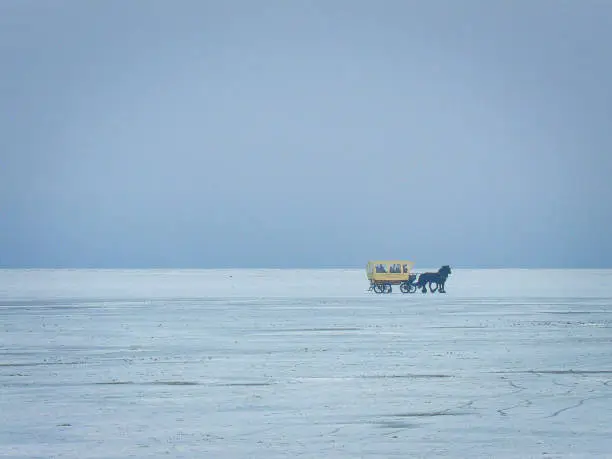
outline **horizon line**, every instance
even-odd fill
[[[197,270],[201,271],[208,270],[314,270],[365,270],[366,266],[318,266],[302,267],[298,266],[290,267],[261,266],[257,267],[224,266],[214,267],[168,267],[158,266],[138,267],[136,266],[128,267],[62,266],[19,266],[13,267],[0,265],[0,270],[42,270],[87,270],[110,271],[125,270],[123,271],[138,270],[189,270],[193,271]],[[511,266],[450,266],[454,270],[562,270],[611,270],[612,267],[590,266],[563,267]],[[415,272],[425,269],[437,269],[434,267],[425,265],[421,268],[412,269]]]

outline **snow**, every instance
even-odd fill
[[[456,270],[448,280],[445,294],[371,294],[363,270],[0,270],[0,456],[9,458],[218,457],[228,458],[483,457],[593,458],[612,455],[612,357],[612,270]]]

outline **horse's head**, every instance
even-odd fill
[[[451,269],[449,265],[444,265],[439,269],[439,273],[442,275],[446,276],[446,277],[451,274]]]

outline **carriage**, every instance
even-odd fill
[[[370,282],[370,287],[368,291],[373,291],[379,294],[386,293],[392,293],[392,285],[399,285],[401,293],[414,293],[417,289],[416,284],[417,275],[411,272],[415,262],[404,260],[376,260],[374,261],[369,261],[366,269],[367,277]]]
[[[414,293],[419,289],[422,293],[426,293],[428,287],[431,294],[435,292],[446,293],[445,288],[445,283],[448,277],[451,273],[451,268],[447,265],[442,266],[437,272],[428,272],[420,274],[412,273],[414,262],[403,260],[376,260],[374,261],[369,261],[366,268],[367,277],[370,283],[369,291],[373,291],[379,294],[383,293],[388,294],[392,293],[392,285],[399,285],[401,293]]]

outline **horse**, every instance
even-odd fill
[[[431,293],[435,292],[439,288],[439,293],[446,293],[444,288],[446,280],[451,273],[451,269],[449,265],[444,265],[436,272],[428,272],[420,274],[420,275],[416,284],[416,287],[421,289],[422,293],[427,293],[426,286],[428,285]],[[432,288],[432,284],[436,283],[436,289]]]

